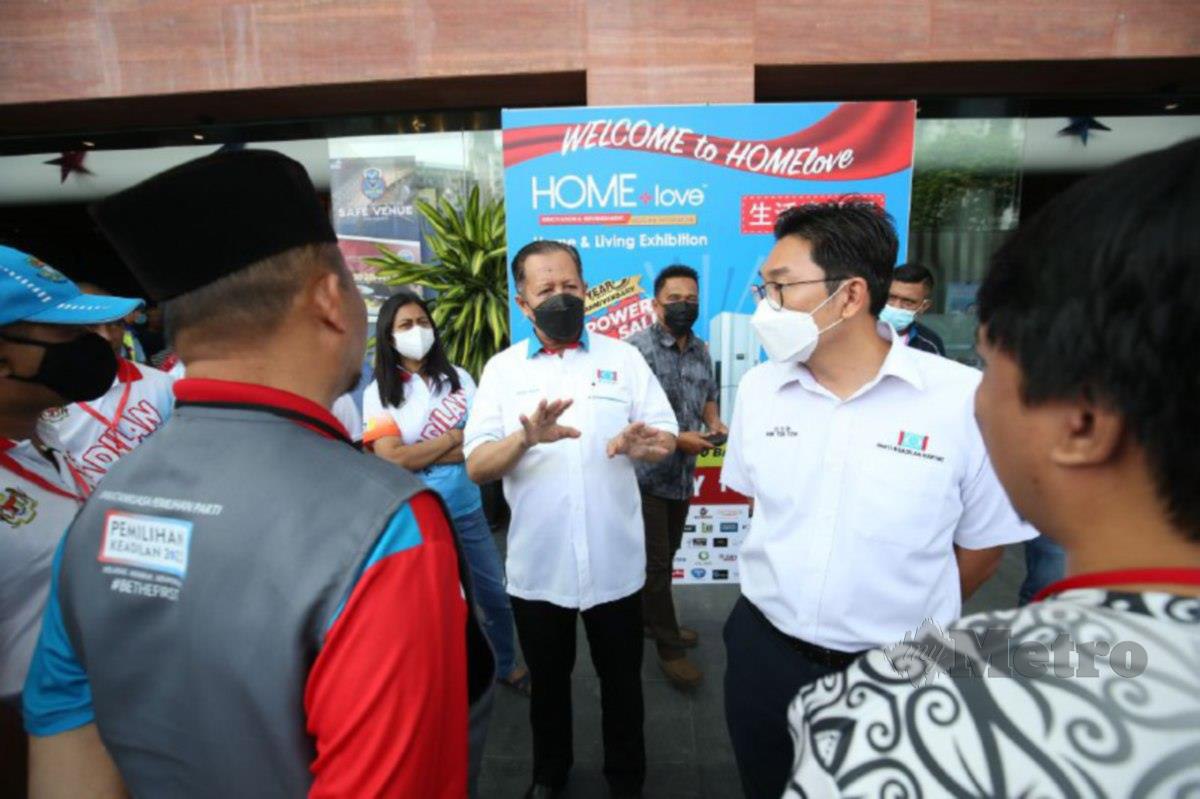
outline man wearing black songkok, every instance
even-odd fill
[[[177,411],[170,421],[111,470],[69,530],[56,556],[52,592],[25,694],[33,789],[43,795],[232,796],[463,797],[468,785],[468,705],[491,684],[492,656],[468,608],[453,536],[440,499],[400,468],[358,452],[328,408],[357,378],[366,336],[365,308],[338,250],[327,216],[302,165],[274,152],[246,150],[192,161],[100,202],[93,210],[96,221],[152,299],[165,304],[167,331],[189,374],[175,385]]]

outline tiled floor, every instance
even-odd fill
[[[705,681],[694,691],[684,693],[669,685],[660,671],[651,643],[646,643],[644,677],[648,774],[644,794],[649,799],[677,799],[692,798],[733,799],[742,796],[724,720],[722,689],[725,655],[720,635],[722,625],[738,596],[737,586],[681,586],[674,589],[680,622],[698,631],[702,640],[692,659],[705,673]],[[519,799],[531,780],[531,744],[527,700],[506,689],[497,693],[480,788],[482,799]],[[588,651],[586,636],[581,629],[574,682],[575,764],[566,796],[579,799],[608,797],[603,775],[598,681]],[[1026,572],[1020,547],[1009,549],[997,575],[968,603],[967,612],[1015,605],[1017,589]]]

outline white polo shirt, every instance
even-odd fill
[[[956,362],[907,347],[885,323],[878,330],[892,345],[877,377],[844,402],[820,385],[804,366],[766,363],[749,370],[739,386],[722,475],[723,484],[756,500],[751,528],[740,554],[742,592],[781,632],[833,650],[856,651],[898,642],[928,619],[945,625],[961,614],[961,586],[953,546],[980,549],[1027,540],[1037,533],[1019,521],[993,471],[972,411],[980,373]]]
[[[165,372],[146,365],[120,359],[116,379],[106,394],[90,403],[79,403],[47,410],[39,420],[39,433],[46,442],[63,451],[91,484],[95,485],[121,456],[133,450],[169,418],[174,407],[173,378]]]
[[[39,452],[31,442],[0,439],[0,698],[20,695],[41,628],[43,613],[49,593],[54,551],[83,502],[83,477],[75,478],[62,453],[51,452],[53,462]]]
[[[638,421],[676,436],[679,428],[667,397],[640,353],[629,344],[604,336],[585,336],[582,346],[557,355],[544,352],[537,338],[521,341],[489,360],[482,375],[465,430],[464,452],[468,456],[483,443],[497,441],[521,429],[519,416],[532,414],[541,400],[573,399],[574,403],[560,418],[559,423],[579,429],[582,437],[539,445],[526,452],[502,482],[512,514],[508,537],[507,572],[509,593],[520,598],[549,602],[562,607],[585,609],[628,596],[643,587],[645,575],[645,543],[638,484],[632,461],[624,455],[609,460],[605,451],[609,441],[631,422]]]

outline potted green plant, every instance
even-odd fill
[[[416,202],[417,209],[433,231],[425,239],[435,259],[429,264],[415,263],[380,245],[380,256],[368,259],[389,285],[414,285],[429,289],[435,294],[432,314],[451,361],[461,366],[478,379],[485,363],[508,344],[509,337],[505,213],[503,198],[482,203],[477,186],[471,192],[462,207],[456,207],[443,197],[434,204],[421,199]]]

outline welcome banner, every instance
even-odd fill
[[[682,262],[700,274],[701,310],[694,332],[709,343],[721,388],[722,416],[728,420],[738,380],[761,356],[748,324],[755,305],[750,289],[773,242],[772,229],[780,212],[805,203],[851,201],[877,203],[893,217],[900,240],[900,259],[907,253],[915,114],[915,102],[885,102],[643,107],[596,107],[506,110],[502,114],[509,256],[536,239],[556,239],[578,247],[589,288],[586,325],[591,334],[624,338],[654,323],[652,300],[654,277],[667,265]],[[736,549],[746,524],[745,509],[723,503],[734,501],[716,485],[720,462],[705,461],[675,579],[684,582],[737,581]],[[510,302],[513,341],[532,335],[529,320]]]
[[[798,204],[836,200],[849,195],[881,205],[895,219],[903,258],[907,244],[915,106],[913,102],[836,103],[505,110],[502,115],[509,254],[532,240],[546,238],[571,242],[580,249],[589,286],[588,327],[593,332],[625,338],[650,323],[648,303],[655,273],[675,261],[695,267],[701,274],[702,310],[696,333],[708,340],[711,320],[720,313],[749,314],[754,310],[749,288],[772,243],[772,227],[780,211]],[[529,322],[512,306],[514,341],[531,333]]]

